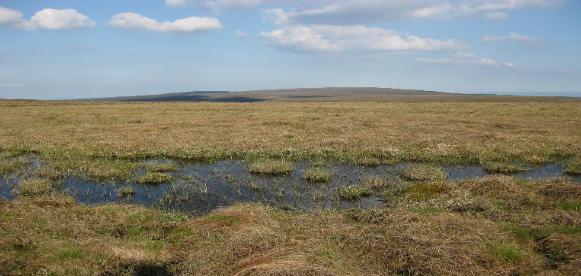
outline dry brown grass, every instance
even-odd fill
[[[261,155],[275,157],[307,158],[315,156],[354,161],[371,159],[394,160],[439,160],[451,162],[477,162],[481,160],[504,160],[521,159],[528,162],[540,162],[580,155],[581,125],[581,103],[574,102],[509,102],[479,103],[473,102],[371,103],[349,102],[325,103],[258,103],[248,104],[226,103],[142,103],[0,102],[0,144],[3,149],[39,151],[44,154],[67,155],[73,152],[82,156],[141,157],[164,155],[188,159],[243,157]]]
[[[545,181],[537,183],[524,183],[505,176],[494,176],[458,183],[438,183],[449,186],[426,198],[407,197],[405,191],[394,198],[392,206],[373,210],[325,211],[302,213],[282,211],[259,205],[247,204],[228,207],[197,218],[188,218],[182,215],[126,205],[82,206],[58,194],[22,198],[14,201],[0,201],[0,275],[49,273],[58,274],[98,274],[129,275],[145,271],[163,271],[183,275],[375,275],[396,274],[440,274],[453,275],[474,274],[521,274],[554,273],[571,274],[580,269],[579,235],[581,231],[581,216],[579,212],[561,210],[556,207],[559,201],[576,199],[581,193],[581,187],[566,180]],[[477,197],[488,204],[483,208],[468,208],[464,200]],[[424,183],[412,185],[433,185]]]

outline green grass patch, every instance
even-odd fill
[[[319,183],[325,183],[330,181],[331,177],[331,173],[329,169],[321,167],[312,167],[306,170],[305,171],[303,177],[304,179],[310,182]]]
[[[521,240],[525,240],[530,239],[533,235],[531,231],[531,229],[519,225],[508,223],[503,225],[503,229],[506,231],[510,232],[512,235]]]
[[[78,248],[65,248],[60,251],[57,256],[60,261],[66,261],[77,260],[82,259],[83,255],[81,250]]]
[[[504,174],[508,174],[522,172],[527,170],[527,168],[521,165],[517,164],[513,164],[498,162],[487,162],[483,164],[484,170],[489,173]]]
[[[21,181],[18,185],[17,190],[18,195],[26,197],[32,197],[51,194],[53,191],[53,187],[52,183],[48,180],[40,179],[29,179]]]
[[[366,197],[370,196],[372,193],[371,189],[367,187],[363,186],[354,185],[350,185],[348,186],[344,186],[338,189],[338,197],[344,200],[355,200]]]
[[[293,166],[292,162],[284,160],[266,159],[268,160],[259,160],[252,162],[249,166],[249,170],[251,173],[258,174],[283,175],[287,175],[293,172]]]
[[[137,183],[144,184],[154,184],[167,183],[172,181],[172,176],[164,173],[149,172],[144,175],[140,177],[137,179]]]
[[[446,192],[450,190],[450,186],[446,184],[440,183],[432,183],[430,184],[416,184],[412,185],[407,188],[407,192],[413,199],[420,200],[426,200],[432,198],[436,195]]]
[[[425,164],[416,164],[418,165],[413,165],[405,169],[400,172],[400,177],[407,180],[414,181],[426,181],[443,180],[447,178],[446,174],[442,169],[436,166]]]
[[[577,157],[569,163],[565,170],[565,173],[573,175],[580,175],[581,173],[581,157]]]
[[[517,245],[513,244],[500,244],[493,246],[492,254],[499,259],[506,262],[515,263],[521,260],[523,256],[522,257],[522,253]]]
[[[556,203],[556,207],[563,210],[567,211],[571,211],[580,212],[581,210],[581,200],[565,200],[567,201],[563,201]]]

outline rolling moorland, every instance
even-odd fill
[[[370,88],[336,88],[274,91],[180,93],[150,96],[70,101],[0,100],[0,233],[0,275],[50,274],[105,275],[252,275],[519,274],[577,274],[581,269],[581,142],[581,100],[573,98],[472,95]],[[206,200],[216,191],[214,174],[241,194],[255,195],[199,213],[132,203],[140,197],[140,186],[150,193],[161,187],[173,187],[158,200],[189,203]],[[94,203],[66,188],[72,180],[103,188],[112,187],[113,197],[126,199]],[[450,166],[477,170],[480,174],[454,178]],[[272,190],[286,200],[284,206],[260,199]],[[525,172],[547,167],[555,168],[556,174],[530,177]],[[305,198],[315,202],[324,200],[322,208],[292,204]],[[236,161],[235,175],[223,173],[229,159]],[[292,178],[293,192],[270,187],[287,183]],[[355,175],[346,181],[339,167]],[[196,165],[192,175],[184,167]]]

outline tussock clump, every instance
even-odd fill
[[[256,256],[238,263],[236,269],[234,269],[233,274],[238,276],[255,275],[317,275],[325,276],[337,274],[324,267],[319,266],[309,261],[308,258],[302,255],[294,254],[284,256],[276,256],[283,254],[279,253],[277,254],[269,254]]]
[[[155,164],[146,164],[145,167],[146,171],[150,172],[161,173],[175,172],[177,170],[177,166],[175,164],[171,163],[157,163]]]
[[[48,180],[40,179],[28,179],[22,181],[18,184],[17,191],[18,195],[28,197],[32,197],[51,194],[54,191],[52,183]]]
[[[381,160],[379,158],[369,157],[364,157],[357,160],[356,159],[356,164],[368,167],[375,167],[380,165],[381,164]]]
[[[134,195],[135,194],[135,190],[130,186],[125,186],[118,189],[118,192],[119,196],[125,197],[129,197]]]
[[[196,219],[191,222],[196,225],[203,225],[220,228],[225,227],[236,227],[246,225],[264,225],[277,226],[276,222],[270,218],[270,208],[261,205],[251,204],[242,204],[215,211],[203,217]]]
[[[375,176],[373,177],[367,177],[363,179],[362,184],[363,186],[368,187],[375,190],[378,190],[386,188],[390,185],[390,181],[389,183],[388,179]]]
[[[530,185],[520,185],[510,176],[492,175],[462,182],[458,184],[460,187],[465,188],[472,193],[476,195],[486,196],[495,199],[501,199],[506,208],[526,209],[537,208],[542,205],[542,198],[533,191]]]
[[[338,189],[338,196],[340,199],[347,200],[356,200],[361,198],[370,196],[372,193],[370,189],[370,188],[364,186],[352,185],[347,185],[349,186],[344,186]]]
[[[252,162],[249,166],[249,170],[251,173],[260,174],[283,175],[287,175],[293,172],[293,165],[291,162],[283,160],[259,160]]]
[[[575,234],[553,234],[539,242],[539,249],[547,259],[550,267],[551,268],[566,275],[572,275],[581,271],[581,233]]]
[[[172,176],[164,173],[161,173],[149,172],[144,175],[140,177],[137,179],[137,183],[144,184],[156,184],[167,183],[172,181]]]
[[[15,159],[17,160],[0,160],[0,177],[8,176],[9,175],[18,171],[22,169],[26,166],[27,162],[24,161],[19,159]]]
[[[404,274],[439,275],[461,275],[467,273],[484,275],[497,274],[524,273],[528,271],[539,271],[541,263],[532,253],[518,245],[514,245],[519,253],[519,259],[507,261],[503,257],[496,256],[493,249],[498,245],[507,244],[514,244],[510,237],[506,236],[496,224],[484,219],[473,219],[450,213],[436,213],[425,215],[412,213],[401,209],[384,212],[382,223],[369,225],[346,234],[348,237],[345,241],[347,250],[351,249],[363,253],[370,263],[382,264],[390,271]]]
[[[313,167],[306,170],[305,171],[303,176],[305,180],[315,183],[325,183],[330,181],[331,177],[331,173],[328,168],[317,167]]]
[[[484,166],[484,170],[489,173],[508,174],[522,172],[527,170],[527,168],[521,165],[517,164],[512,164],[497,162],[486,162],[482,165]]]
[[[560,200],[581,198],[581,186],[567,181],[564,179],[557,179],[552,181],[547,181],[536,184],[537,189],[540,194],[553,200]]]
[[[435,166],[423,164],[419,164],[417,165],[413,165],[407,168],[400,172],[400,177],[407,180],[414,181],[428,181],[443,180],[447,178],[445,172],[440,168]]]
[[[465,212],[470,212],[477,213],[490,211],[495,209],[495,205],[486,198],[479,196],[474,195],[467,191],[463,190],[453,190],[450,194],[445,196],[441,201],[441,208],[454,212],[464,213]]]
[[[571,161],[571,163],[566,167],[565,172],[565,173],[573,175],[580,175],[581,173],[581,157],[578,157]]]
[[[237,230],[230,234],[225,245],[227,252],[231,252],[229,258],[232,260],[237,260],[254,254],[260,252],[265,252],[275,247],[279,243],[284,240],[284,236],[277,232],[271,226],[257,225],[248,225]]]

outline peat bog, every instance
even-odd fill
[[[442,166],[408,163],[400,163],[369,166],[335,163],[326,163],[323,170],[318,162],[265,161],[251,162],[236,160],[229,160],[210,163],[196,163],[158,159],[144,162],[131,178],[123,180],[96,180],[86,176],[65,176],[53,182],[55,189],[73,197],[81,204],[131,203],[192,214],[205,214],[215,209],[242,203],[259,203],[282,209],[299,210],[316,210],[361,208],[366,209],[382,207],[385,203],[385,194],[389,189],[400,188],[413,183],[429,183],[441,181],[461,181],[494,174],[488,172],[486,166],[478,165],[452,165]],[[42,162],[34,156],[26,156],[12,159],[14,163],[21,164],[22,168],[0,178],[0,199],[13,199],[22,191],[22,184],[40,182],[34,176],[36,170],[42,169]],[[581,183],[581,176],[566,173],[567,166],[560,164],[526,165],[522,171],[505,173],[517,179],[536,180],[551,178],[566,177]],[[283,174],[276,168],[283,166]]]

